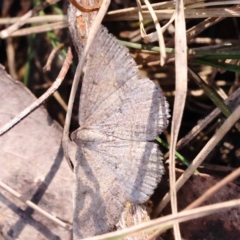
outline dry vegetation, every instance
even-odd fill
[[[177,24],[170,20],[174,16],[175,6],[175,1],[151,1],[153,9],[151,13],[145,5],[140,12],[135,0],[112,0],[109,12],[106,16],[104,23],[112,34],[128,47],[139,67],[141,74],[160,84],[175,115],[173,122],[161,137],[161,148],[165,155],[166,174],[148,205],[152,218],[169,215],[172,211],[168,203],[170,198],[164,195],[169,191],[169,164],[172,172],[182,181],[177,184],[177,189],[181,188],[177,195],[178,211],[186,210],[175,216],[165,217],[143,225],[143,230],[147,228],[156,229],[161,225],[162,239],[174,239],[171,226],[176,222],[182,222],[193,219],[180,225],[182,239],[205,239],[209,240],[218,239],[238,240],[240,235],[240,208],[227,208],[239,205],[239,201],[227,203],[223,202],[240,198],[240,183],[238,179],[240,163],[240,145],[239,124],[234,124],[240,117],[240,112],[239,108],[231,115],[239,104],[239,68],[240,48],[239,42],[240,34],[239,27],[240,1],[192,0],[186,0],[184,12],[180,12]],[[44,8],[33,17],[28,19],[24,27],[12,33],[5,39],[0,34],[0,62],[13,79],[17,79],[22,82],[39,98],[52,84],[58,75],[66,55],[67,49],[71,42],[67,27],[66,17],[68,1],[63,0]],[[63,126],[69,94],[77,62],[75,57],[72,66],[58,90],[44,104],[50,116]],[[0,24],[0,30],[6,29],[12,23],[19,22],[18,18],[44,1],[23,0],[19,1],[3,0],[0,6],[1,13]],[[168,147],[162,141],[170,143],[171,125],[176,130],[181,122],[177,147],[176,169],[169,158]],[[52,50],[61,44],[60,48],[52,62],[51,70],[46,73],[42,70]],[[71,129],[77,129],[77,115],[78,107],[74,106]],[[164,32],[162,36],[159,32],[159,26],[152,21],[152,17],[157,17]],[[193,206],[188,206],[211,188],[209,192],[198,202]],[[196,207],[218,203],[220,204],[193,210],[189,210]],[[175,95],[181,99],[173,108]],[[165,48],[159,49],[159,41],[161,44],[164,38]],[[159,57],[159,52],[166,52],[166,58]],[[224,102],[229,96],[231,100],[227,106]],[[181,18],[186,20],[186,32]],[[193,162],[189,169],[182,176],[188,165]],[[233,177],[224,178],[234,171]],[[181,121],[181,112],[176,113],[183,108],[183,116]],[[174,192],[174,177],[171,176],[173,187]],[[177,236],[177,225],[175,225],[175,236]],[[185,39],[187,43],[187,49],[184,49]],[[187,80],[186,99],[184,95]],[[137,227],[131,231],[142,230]],[[185,67],[185,55],[188,62]],[[188,78],[184,77],[188,70]],[[1,238],[1,223],[0,225],[0,240]],[[142,17],[142,24],[138,23]],[[131,233],[126,230],[125,235]],[[222,207],[225,211],[219,211]],[[206,215],[210,216],[198,218]]]

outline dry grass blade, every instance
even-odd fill
[[[127,236],[129,236],[133,234],[135,234],[141,231],[147,231],[161,228],[166,230],[170,228],[175,223],[179,223],[202,217],[221,211],[240,206],[240,200],[232,200],[230,201],[225,202],[209,205],[211,206],[207,206],[196,208],[191,210],[183,211],[179,213],[166,216],[158,219],[152,220],[148,222],[123,230],[94,237],[86,238],[82,240],[115,240],[122,239]]]
[[[41,33],[56,30],[63,29],[68,27],[68,23],[66,22],[55,22],[57,23],[52,23],[43,25],[41,26],[37,26],[25,28],[18,30],[11,34],[11,37],[15,37],[24,36],[36,33]]]
[[[195,208],[201,205],[202,204],[212,196],[223,187],[227,185],[227,184],[231,182],[235,179],[240,176],[240,167],[233,172],[227,176],[219,182],[214,186],[210,188],[201,196],[187,207],[183,211]]]
[[[239,120],[240,116],[240,106],[238,106],[232,114],[224,123],[208,142],[205,146],[200,152],[187,169],[177,181],[176,184],[176,188],[178,191],[189,178],[204,160],[213,149],[225,135],[238,120]],[[170,195],[171,194],[167,193],[160,204],[157,208],[156,213],[160,213],[165,206],[166,206],[170,199]]]
[[[186,208],[183,211],[189,210],[197,207],[201,205],[202,204],[223,187],[235,179],[240,175],[240,167],[223,179],[218,183],[214,186],[208,189],[205,193],[192,203]],[[146,239],[149,240],[153,240],[160,235],[163,231],[164,230],[157,230],[151,235]]]
[[[220,181],[218,177],[224,175],[228,172],[233,171],[233,167],[237,167],[240,149],[238,141],[233,139],[239,133],[233,128],[229,131],[232,125],[232,121],[237,121],[240,116],[240,109],[238,108],[227,120],[217,133],[215,128],[219,128],[219,123],[216,122],[216,117],[222,112],[217,108],[206,117],[206,113],[208,113],[215,107],[204,94],[203,87],[198,88],[194,82],[189,82],[189,86],[187,86],[187,63],[186,56],[188,53],[189,62],[194,64],[194,70],[213,88],[217,91],[221,90],[230,95],[231,90],[236,89],[239,85],[240,80],[237,71],[240,72],[238,62],[231,63],[231,66],[236,66],[235,70],[230,68],[223,74],[220,72],[218,67],[209,64],[212,62],[221,63],[226,63],[226,59],[233,59],[238,61],[240,54],[238,40],[240,35],[239,26],[239,20],[235,16],[240,17],[240,1],[226,1],[184,0],[170,1],[152,4],[150,0],[136,1],[146,5],[139,5],[139,8],[131,8],[109,12],[105,18],[112,21],[131,20],[140,20],[141,28],[141,32],[144,39],[150,42],[158,41],[160,48],[153,46],[136,43],[133,48],[138,48],[138,50],[130,50],[133,55],[138,65],[142,67],[141,74],[148,77],[153,80],[160,83],[166,97],[172,110],[175,97],[174,110],[174,114],[171,135],[168,128],[164,133],[166,138],[171,147],[170,176],[171,192],[166,195],[156,210],[156,205],[149,207],[154,209],[155,217],[168,204],[171,199],[172,209],[171,216],[166,216],[169,208],[163,211],[164,217],[152,221],[146,220],[137,222],[133,222],[138,226],[127,229],[128,225],[124,225],[123,231],[112,232],[102,236],[90,237],[96,234],[86,235],[88,240],[99,239],[138,239],[139,232],[142,232],[143,238],[149,240],[161,233],[169,229],[172,235],[174,229],[175,239],[181,239],[181,234],[184,239],[188,239],[186,232],[192,235],[201,234],[202,236],[206,233],[201,231],[205,226],[209,226],[209,218],[218,218],[218,214],[204,219],[194,220],[195,229],[191,229],[187,223],[181,225],[181,233],[178,223],[191,220],[197,218],[210,214],[214,212],[218,213],[220,209],[224,209],[235,206],[240,206],[240,200],[228,202],[224,202],[231,198],[226,199],[218,198],[216,191],[235,178],[240,175],[240,168],[235,171],[225,178]],[[0,31],[0,36],[7,37],[7,39],[2,40],[8,51],[9,62],[7,64],[7,56],[1,56],[6,64],[5,66],[8,72],[10,70],[13,77],[14,71],[11,70],[16,68],[17,78],[21,81],[23,77],[32,80],[32,75],[36,76],[34,83],[29,81],[26,85],[38,96],[39,96],[50,87],[53,81],[48,81],[48,76],[44,76],[45,81],[41,80],[43,75],[42,70],[43,63],[47,58],[47,51],[42,51],[41,47],[47,45],[47,49],[51,49],[50,44],[54,44],[59,41],[68,42],[64,36],[62,31],[56,31],[45,36],[45,34],[39,34],[37,39],[23,38],[25,42],[21,46],[21,39],[11,37],[28,35],[34,33],[38,33],[56,29],[65,28],[68,26],[65,16],[58,15],[58,20],[53,16],[45,16],[29,18],[29,15],[22,18],[8,19],[0,19],[0,24],[12,24],[20,21],[20,24],[16,24],[9,33]],[[77,69],[75,78],[76,82],[73,83],[73,88],[69,102],[69,109],[67,110],[66,123],[64,130],[63,143],[66,158],[68,159],[69,146],[65,147],[69,142],[69,127],[72,109],[72,105],[78,84],[79,75],[83,73],[81,69],[86,62],[85,58],[88,53],[88,48],[93,49],[89,40],[82,54],[82,47],[81,51],[77,52],[79,57],[79,64]],[[114,26],[114,36],[115,35],[126,40],[129,47],[131,43],[141,41],[141,35],[139,30],[139,26],[137,22],[122,22],[120,27],[114,25],[114,22],[108,22],[107,26],[111,32]],[[187,145],[194,137],[194,141],[184,148],[182,153],[186,159],[192,161],[193,157],[197,156],[193,162],[183,175],[176,181],[175,173],[179,172],[175,169],[175,161],[177,161],[175,155],[175,150]],[[57,118],[64,125],[65,112],[57,105],[56,109],[55,99],[47,102],[46,105],[53,118]],[[64,85],[66,86],[59,89],[61,95],[56,92],[54,93],[65,110],[66,106],[64,101],[68,99],[69,91],[73,76],[73,72],[69,72],[70,78]],[[17,189],[15,185],[3,179],[3,182],[14,188],[9,190],[26,204],[34,209],[35,207],[28,199],[35,203],[24,191],[20,192],[22,188]],[[62,2],[58,5],[50,7],[43,14],[49,14],[59,12],[67,13],[67,5]],[[8,130],[15,124],[32,111],[39,106],[34,103],[30,108],[20,114],[22,115],[13,119],[13,124],[11,123],[7,127]],[[118,9],[123,4],[125,8],[133,5],[135,1],[112,1],[112,9]],[[223,202],[223,204],[218,204],[206,206],[197,209],[193,209],[204,203],[210,196],[213,198]],[[239,187],[238,180],[233,184],[229,184],[226,188],[230,194],[229,186],[235,187],[236,192],[232,193],[231,199],[238,199]],[[203,177],[204,174],[200,175],[192,175],[196,168],[202,163],[208,155],[207,162],[209,163],[200,167],[199,171],[210,174],[207,176]],[[93,23],[98,11],[92,11],[89,16],[94,16],[88,24],[82,27],[87,29],[86,40],[82,46],[85,45],[91,27],[85,27]],[[56,219],[61,219],[64,228],[70,228],[72,216],[65,218],[62,215]],[[58,72],[55,73],[61,59],[54,59],[52,70],[49,75],[56,76]],[[16,27],[25,23],[39,23],[39,25],[31,28],[21,28],[16,30]],[[162,180],[161,184],[156,191],[162,191],[169,183],[166,175]],[[201,193],[199,190],[201,185],[196,185],[195,182],[189,180],[190,175],[193,179],[197,178],[198,182],[204,179],[206,184],[203,184],[205,188],[201,188]],[[25,6],[24,11],[20,11],[15,16],[20,16],[29,10],[32,5],[24,3]],[[89,2],[89,6],[94,5],[93,2],[101,2],[101,0],[75,0],[81,3]],[[73,110],[72,127],[77,125],[77,107],[75,113]],[[162,197],[161,193],[153,196],[153,203],[160,202]],[[240,87],[229,99],[223,102],[227,102],[239,96],[240,92]],[[159,54],[160,50],[161,62],[166,61],[164,68],[159,72]],[[73,20],[84,20],[85,12],[79,13],[74,15],[79,17]],[[212,183],[212,178],[211,174],[214,174],[215,185],[207,190],[206,185]],[[201,65],[202,63],[193,60],[208,59],[210,63],[205,65]],[[48,209],[44,206],[43,208],[55,216],[57,216],[51,205]],[[43,216],[43,223],[52,231],[53,228],[47,224],[50,222]],[[20,58],[29,52],[34,54],[29,54],[29,62],[25,64],[25,58]],[[19,3],[12,5],[10,11],[18,11]],[[87,209],[86,216],[87,221],[83,220],[89,228],[89,212]],[[239,103],[239,99],[234,102],[235,106],[230,102],[231,111]],[[226,167],[221,166],[222,168],[217,169],[218,162],[222,165],[227,165],[232,167],[231,169]],[[189,28],[186,32],[184,22],[187,18],[191,18],[187,21]],[[0,137],[1,135],[1,130],[8,131],[1,128],[6,122],[12,120],[9,117],[0,127]],[[183,139],[176,143],[179,130],[181,130],[180,135]],[[54,224],[54,228],[56,226],[61,230],[70,235],[69,231],[62,228]],[[98,31],[96,26],[89,38],[94,38],[94,32]],[[72,172],[64,168],[65,174],[68,172],[69,176],[73,176]],[[176,68],[176,90],[173,76]],[[11,135],[21,125],[21,123],[9,133]],[[21,203],[13,197],[14,200],[22,206],[28,208],[27,206]],[[20,108],[12,116],[17,115],[24,108]],[[208,234],[212,234],[214,239],[215,231],[210,230]],[[62,130],[57,136],[61,142]],[[193,191],[188,191],[191,186],[195,189],[197,194]],[[176,48],[176,67],[174,70],[175,52]],[[66,204],[63,204],[58,210],[66,208]],[[1,188],[7,189],[1,181],[0,183]],[[184,106],[187,92],[188,96],[185,109]],[[27,117],[23,122],[31,118],[35,113]],[[28,73],[25,77],[26,70],[26,66],[29,66]],[[31,100],[25,105],[27,106],[36,100]],[[55,83],[51,86],[51,91],[56,87]],[[162,238],[173,238],[167,234]],[[181,124],[183,110],[184,108],[184,119]],[[192,192],[191,198],[185,193]],[[49,4],[49,0],[43,0],[42,2]],[[110,0],[104,2],[106,8]],[[99,25],[102,21],[98,20],[95,26]],[[98,67],[98,71],[105,73],[100,67]],[[38,100],[36,104],[40,104],[46,99],[42,99],[40,103]],[[230,217],[226,216],[226,221],[231,221]],[[106,204],[106,206],[117,206],[114,204]],[[14,229],[11,225],[6,231]],[[88,72],[86,67],[83,77]],[[185,201],[186,199],[190,205],[186,208],[187,205]],[[186,52],[186,41],[189,48]],[[73,161],[75,169],[77,169],[77,165]],[[18,169],[26,169],[26,165]],[[182,190],[177,194],[178,190],[183,186]],[[166,50],[167,55],[166,60],[164,55]],[[196,196],[201,196],[195,202]],[[234,216],[235,214],[234,210],[230,213]],[[2,191],[11,197],[5,190]],[[208,202],[214,203],[211,198]],[[173,25],[172,23],[176,17],[176,21]],[[196,38],[200,34],[201,32],[201,38]],[[165,48],[164,43],[170,47]],[[83,175],[79,174],[81,181]],[[86,205],[84,205],[82,210],[86,209]],[[225,27],[231,26],[231,30]],[[109,154],[109,148],[105,151]],[[70,167],[73,168],[73,166],[70,161]],[[78,21],[75,25],[80,26]],[[79,116],[83,115],[80,110]],[[101,50],[98,46],[97,52]],[[171,136],[171,144],[169,142],[170,136]],[[92,204],[90,210],[94,209]],[[166,38],[163,40],[163,33]],[[210,142],[204,147],[207,141]],[[70,8],[74,8],[70,3]],[[174,44],[174,34],[176,43]],[[191,133],[187,134],[191,128]],[[112,215],[114,211],[109,211]],[[37,216],[42,217],[37,212]],[[6,216],[12,221],[10,216]],[[4,54],[5,49],[1,50]],[[25,147],[28,151],[29,146]],[[9,103],[14,102],[11,99]],[[211,135],[214,135],[210,141]],[[119,200],[119,194],[116,199]],[[195,199],[190,202],[189,199]],[[67,210],[62,212],[68,213]],[[91,78],[96,80],[99,78]],[[226,137],[222,137],[227,133]],[[7,134],[2,137],[9,136]],[[225,220],[221,221],[225,224]],[[14,44],[11,44],[12,39]],[[82,60],[80,55],[83,55]],[[81,94],[80,99],[83,99]],[[214,119],[215,121],[209,124]],[[39,143],[39,138],[36,142]],[[7,167],[2,168],[7,170]],[[64,187],[61,184],[61,189]],[[97,187],[97,190],[102,188]],[[178,197],[183,195],[183,198]],[[99,204],[96,204],[98,209]],[[82,229],[83,224],[80,224]],[[185,232],[185,229],[190,230]],[[209,30],[204,32],[207,28]],[[227,31],[220,31],[224,29]],[[3,104],[7,107],[9,105]],[[196,137],[197,133],[200,135]],[[69,199],[70,206],[71,199]],[[53,193],[56,188],[54,187]],[[5,225],[4,221],[1,222]],[[54,43],[52,40],[54,37]],[[52,64],[50,62],[48,66]],[[9,147],[12,141],[10,141]],[[141,225],[137,225],[141,222]],[[154,32],[152,33],[152,28]],[[91,98],[89,102],[93,99]],[[95,199],[100,199],[100,197]],[[80,16],[76,15],[81,14]]]
[[[208,18],[203,20],[203,21],[196,25],[186,31],[187,37],[187,42],[189,42],[195,38],[193,37],[195,37],[208,28],[212,26],[225,19],[226,18],[220,17],[218,18]],[[171,40],[165,45],[170,46],[173,44],[173,40]]]
[[[31,10],[20,18],[18,22],[15,23],[6,29],[1,31],[0,34],[0,38],[6,38],[8,37],[14,32],[26,23],[27,20],[38,13],[43,9],[47,7],[50,3],[48,1],[44,1],[43,3]]]
[[[179,140],[179,141],[177,144],[177,151],[185,146],[195,137],[211,122],[218,116],[221,112],[219,108],[216,108],[205,118],[198,123],[186,136]],[[228,105],[231,101],[233,101],[239,97],[240,95],[240,88],[238,88],[230,97],[223,102]]]
[[[178,135],[182,119],[186,96],[187,90],[187,57],[186,34],[186,30],[184,12],[184,4],[182,0],[176,1],[176,5],[175,28],[176,28],[175,35],[175,47],[176,51],[175,58],[175,73],[176,93],[174,103],[174,107],[172,121],[170,148],[169,174],[170,178],[170,185],[171,205],[172,213],[175,214],[177,213],[177,199],[175,185],[176,180],[175,169],[175,152]],[[176,239],[181,239],[180,231],[178,225],[174,225],[174,234]]]
[[[195,18],[200,19],[198,18],[203,18],[216,17],[214,18],[221,17],[240,17],[240,11],[239,7],[233,7],[231,8],[218,8],[190,9],[186,9],[185,12],[185,18],[187,19],[191,18],[191,19]],[[135,11],[131,11],[130,13],[124,13],[126,14],[111,12],[109,12],[106,17],[106,20],[111,21],[123,21],[138,20],[138,16]],[[166,19],[170,19],[174,13],[175,10],[171,9],[166,9],[164,10],[155,10],[155,12],[159,20]],[[143,18],[146,19],[151,19],[151,14],[147,11],[143,11]]]
[[[207,2],[201,1],[203,2],[189,4],[187,7],[190,8],[200,8],[210,6],[217,6],[229,4],[239,4],[239,0],[231,0],[233,1],[229,0],[231,1],[217,1]]]
[[[150,13],[155,26],[157,32],[157,36],[159,44],[160,50],[160,62],[161,66],[163,66],[165,62],[166,56],[165,45],[164,41],[163,34],[160,24],[154,11],[154,10],[148,0],[144,0],[145,3]],[[150,34],[146,35],[142,21],[142,13],[140,8],[139,12],[141,25],[141,32],[143,36],[144,34],[143,38],[149,42],[151,42],[155,41],[154,35],[152,34]],[[139,8],[141,7],[140,2],[141,1],[137,0]]]
[[[18,123],[36,109],[50,96],[56,91],[64,79],[67,72],[70,66],[72,58],[72,54],[70,49],[69,48],[67,56],[62,67],[60,72],[57,78],[50,88],[38,99],[34,102],[28,107],[23,110],[20,114],[16,116],[10,121],[6,124],[0,128],[0,136],[4,134]]]
[[[67,22],[66,16],[62,15],[48,15],[44,16],[38,16],[32,17],[26,20],[25,22],[26,24],[34,23],[38,23],[55,22],[61,21],[63,22]],[[19,21],[20,21],[20,17],[14,17],[12,18],[1,18],[0,21],[0,25],[4,24],[13,24]]]
[[[15,61],[14,62],[15,56],[15,52],[14,50],[12,38],[8,38],[6,41],[7,45],[6,52],[7,50],[7,57],[9,69],[10,75],[11,75],[13,79],[17,79],[17,75]]]
[[[226,117],[230,116],[231,114],[231,109],[226,105],[225,104],[222,98],[223,97],[220,97],[218,93],[202,79],[189,67],[188,70],[189,73],[198,85],[203,89],[205,93],[214,103],[221,111]],[[240,127],[238,123],[236,123],[235,127],[240,133]]]
[[[135,13],[139,13],[139,7],[141,7],[141,11],[143,10],[147,10],[147,6],[145,5],[143,6],[142,6],[126,8],[119,10],[109,11],[107,15],[109,15],[107,16],[119,14],[122,15]],[[164,2],[152,4],[151,5],[154,9],[161,8],[174,7],[174,2],[172,1],[168,2]],[[137,2],[138,4],[138,1]]]
[[[200,23],[187,30],[187,40],[188,42],[192,40],[194,37],[198,35],[202,32],[208,28],[225,19],[226,18],[220,17],[218,18],[208,18],[203,21]]]
[[[24,200],[23,196],[22,196],[17,192],[5,184],[1,181],[0,182],[0,187],[7,191],[16,197],[21,201],[36,211],[43,215],[50,220],[54,222],[60,226],[68,230],[71,230],[72,228],[72,226],[63,222],[47,212],[39,207],[35,204],[32,202],[28,200]]]

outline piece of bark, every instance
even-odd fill
[[[0,180],[19,193],[23,196],[24,200],[30,200],[59,219],[71,225],[72,221],[72,197],[73,175],[69,169],[63,156],[63,152],[61,146],[62,128],[54,121],[50,117],[47,113],[44,107],[40,107],[8,132],[0,137],[0,163],[1,167]],[[44,216],[36,212],[6,191],[0,188],[0,235],[2,234],[5,239],[29,239],[30,235],[32,240],[47,239],[71,239],[73,233],[61,227]],[[7,75],[2,66],[0,66],[0,126],[4,124],[30,104],[37,99],[21,83],[13,80]]]

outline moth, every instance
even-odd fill
[[[105,27],[101,26],[89,51],[84,69],[79,108],[79,128],[72,133],[71,137],[77,146],[76,159],[74,170],[75,177],[74,198],[74,223],[73,227],[74,239],[79,239],[104,233],[113,230],[119,219],[127,202],[138,204],[146,202],[153,193],[164,171],[161,152],[154,140],[168,126],[169,108],[161,88],[149,79],[140,77],[136,64],[125,47],[120,44],[115,37],[109,34]],[[70,28],[74,44],[80,56],[79,38],[83,37],[79,31],[78,25],[72,22],[73,17],[69,16],[70,22]]]

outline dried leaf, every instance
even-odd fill
[[[62,128],[55,122],[51,119],[44,108],[41,107],[0,138],[0,159],[1,171],[0,180],[21,194],[25,200],[30,200],[63,221],[70,223],[72,222],[72,195],[73,175],[70,171],[63,157],[63,153],[61,147],[61,142]],[[29,235],[33,239],[70,239],[72,233],[49,220],[45,217],[37,213],[4,190],[0,189],[0,231],[6,239],[29,239]],[[0,65],[0,125],[4,124],[36,99],[20,82],[13,81]]]

